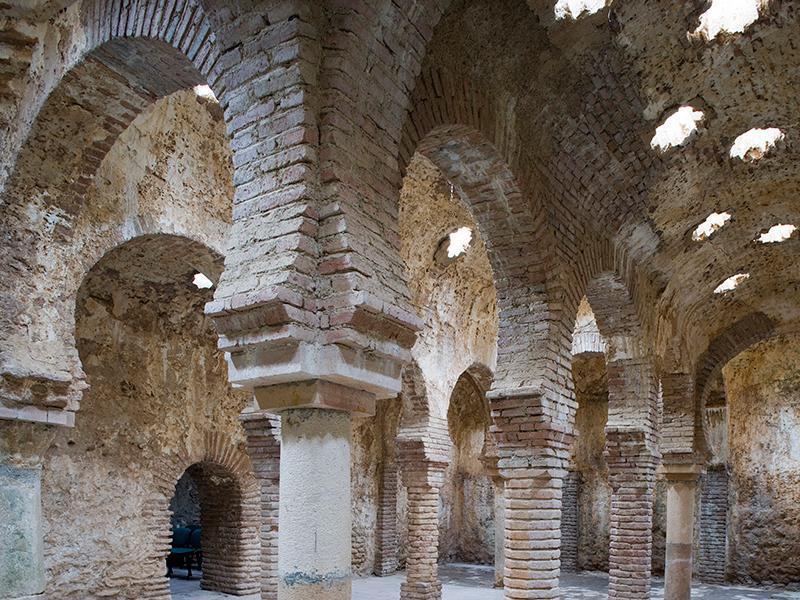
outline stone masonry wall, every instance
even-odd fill
[[[244,436],[237,418],[248,396],[228,389],[224,359],[216,348],[216,332],[202,311],[212,292],[195,288],[190,281],[197,270],[216,280],[220,275],[224,237],[230,217],[230,162],[219,108],[189,91],[167,97],[143,113],[122,135],[101,165],[82,212],[73,225],[71,245],[49,244],[45,260],[62,266],[38,285],[51,285],[76,295],[76,314],[53,315],[54,324],[77,320],[78,347],[89,385],[74,429],[58,429],[43,458],[42,502],[47,595],[67,598],[108,595],[120,598],[164,598],[164,560],[171,535],[167,507],[180,475],[194,462],[203,462],[231,482],[223,505],[214,499],[213,487],[205,487],[208,523],[228,556],[218,558],[219,572],[210,567],[205,586],[228,591],[254,589],[256,563],[247,563],[240,536],[253,527],[252,496],[242,444]],[[224,511],[229,522],[220,529],[213,522],[215,511]]]
[[[730,507],[728,576],[735,581],[743,583],[763,582],[800,583],[800,437],[800,340],[796,337],[782,337],[754,346],[731,361],[724,369],[726,391],[729,404],[730,450]]]

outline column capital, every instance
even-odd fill
[[[297,382],[291,382],[256,388],[255,395],[256,403],[260,409],[271,412],[278,412],[291,409],[311,408],[335,410],[350,413],[354,416],[367,417],[375,415],[375,395],[368,392],[323,380],[309,380]]]
[[[226,353],[230,382],[240,387],[253,389],[283,383],[287,381],[324,380],[369,392],[379,399],[395,397],[401,390],[401,371],[411,358],[410,352],[422,323],[416,315],[382,302],[364,291],[336,296],[338,304],[307,297],[292,290],[274,286],[269,289],[212,301],[205,305],[205,313],[213,319],[219,335],[218,347]],[[331,312],[320,313],[319,308],[325,308]]]
[[[663,476],[668,481],[696,481],[704,470],[702,466],[696,464],[686,463],[673,463],[663,462],[658,469],[658,474]]]

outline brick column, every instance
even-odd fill
[[[406,567],[407,572],[406,579],[401,586],[400,600],[441,600],[441,583],[438,578],[439,522],[439,493],[444,481],[446,464],[429,462],[404,467],[402,477],[407,488],[408,502],[408,543]]]
[[[665,582],[665,600],[690,600],[693,568],[692,560],[694,525],[694,514],[696,495],[696,486],[700,468],[692,464],[663,464],[662,471],[667,482],[667,516]]]
[[[562,501],[562,520],[561,531],[562,535],[561,546],[561,562],[562,570],[575,573],[578,569],[578,537],[579,533],[578,518],[578,502],[581,474],[575,471],[570,471],[565,482]]]
[[[401,600],[441,600],[441,584],[438,577],[439,537],[439,496],[449,458],[450,439],[446,421],[442,419],[433,419],[423,425],[401,429],[398,435],[398,459],[404,484],[407,488],[408,505],[407,509],[408,533],[406,568],[406,578],[401,587]]]
[[[656,471],[658,459],[646,441],[648,435],[644,431],[619,428],[606,428],[606,454],[612,491],[610,522],[609,572],[609,599],[649,599],[651,580],[653,503]]]
[[[499,476],[493,479],[494,495],[495,552],[494,557],[495,576],[494,587],[502,588],[504,584],[505,554],[505,499],[504,482]]]
[[[247,450],[250,457],[255,475],[261,485],[261,599],[266,600],[277,600],[278,525],[280,456],[280,418],[276,415],[264,412],[244,413],[240,418],[247,435]]]
[[[387,456],[382,471],[380,486],[380,495],[377,518],[377,537],[376,560],[374,570],[375,575],[381,577],[393,574],[397,571],[397,501],[398,473],[397,466],[392,457]]]
[[[720,584],[725,582],[727,565],[727,534],[728,496],[729,492],[728,479],[728,473],[724,465],[707,468],[709,470],[701,478],[701,494],[699,538],[698,575],[702,582]]]
[[[505,483],[505,550],[504,589],[506,599],[559,598],[559,591],[562,491],[567,469],[569,449],[572,438],[572,426],[551,417],[549,402],[543,398],[539,390],[522,388],[511,391],[489,392],[493,421],[492,432],[497,442],[499,471]]]

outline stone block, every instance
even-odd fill
[[[41,524],[41,472],[37,469],[18,468],[0,465],[0,598],[8,599],[43,593],[45,583],[43,557],[43,546]]]

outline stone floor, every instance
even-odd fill
[[[172,600],[216,600],[225,599],[230,600],[234,598],[241,600],[260,600],[260,595],[234,596],[200,589],[200,582],[201,572],[197,570],[193,570],[193,575],[192,579],[187,579],[185,570],[175,568],[173,571],[174,577],[170,579],[170,588]]]
[[[491,589],[493,574],[492,568],[469,565],[442,565],[440,569],[440,576],[443,582],[443,600],[503,600],[502,590]],[[693,588],[692,600],[800,600],[800,591],[793,591],[698,585]],[[562,597],[571,600],[602,600],[607,598],[607,575],[600,573],[586,573],[574,574],[564,573],[561,580]],[[353,583],[353,600],[398,600],[404,574],[399,574],[391,577],[355,579]],[[197,574],[193,580],[182,579],[185,574],[176,568],[177,577],[170,581],[173,600],[215,600],[232,597],[222,594],[200,590],[200,582]],[[663,599],[663,580],[655,578],[651,599],[656,600]],[[248,600],[258,600],[257,596],[238,597]]]

